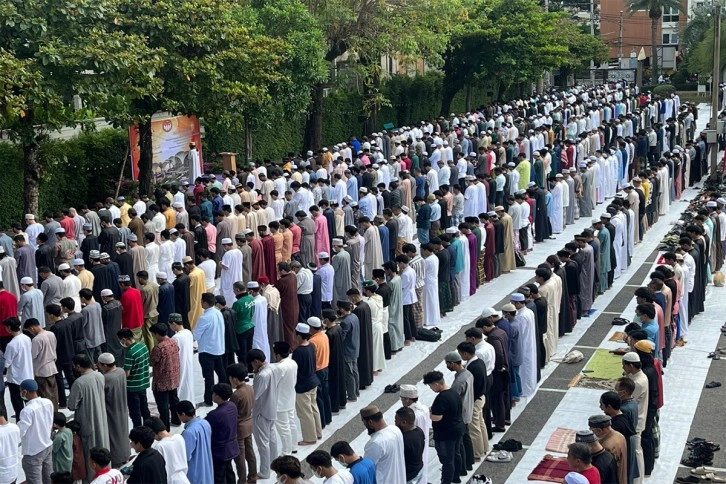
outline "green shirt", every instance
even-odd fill
[[[129,372],[127,379],[127,392],[135,392],[144,391],[150,387],[149,366],[149,353],[147,347],[142,343],[138,342],[134,342],[131,346],[127,348],[125,357],[124,370]]]
[[[73,459],[73,435],[71,429],[65,428],[60,430],[53,436],[52,453],[53,471],[58,472],[71,471]]]
[[[233,305],[232,308],[235,314],[235,330],[238,335],[254,327],[254,323],[253,319],[254,313],[254,299],[252,295],[247,293],[236,300]]]

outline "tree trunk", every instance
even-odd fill
[[[308,112],[308,116],[305,127],[304,146],[305,151],[310,150],[315,151],[322,146],[323,101],[324,99],[323,93],[324,89],[324,83],[318,83],[313,85],[311,93],[311,100]]]
[[[471,82],[466,85],[465,98],[465,108],[467,112],[471,111],[472,98],[472,94],[473,88]]]
[[[138,124],[139,136],[139,156],[138,169],[139,195],[143,194],[152,195],[153,187],[152,167],[153,153],[152,137],[151,120],[151,116],[149,119],[143,122]]]
[[[249,120],[245,117],[245,160],[248,165],[252,159],[252,128]]]
[[[34,214],[39,217],[39,192],[40,170],[40,163],[38,159],[38,144],[34,137],[29,143],[24,143],[23,148],[24,176],[24,205],[25,213]]]
[[[651,18],[651,39],[652,43],[651,52],[651,81],[652,85],[656,85],[658,81],[658,60],[657,45],[658,47],[657,38],[657,28],[658,18]]]

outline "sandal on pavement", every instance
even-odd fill
[[[714,388],[722,386],[720,382],[716,381],[711,381],[705,385],[705,388]]]
[[[497,452],[492,452],[486,457],[486,461],[493,462],[511,462],[512,458],[512,453],[502,450]]]
[[[704,466],[701,466],[691,469],[691,474],[698,476],[702,476],[716,472],[716,469]]]
[[[701,479],[692,475],[686,475],[688,476],[678,477],[676,478],[676,482],[679,483],[691,483],[696,484],[701,482]]]

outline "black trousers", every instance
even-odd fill
[[[223,461],[219,460],[213,460],[213,466],[214,484],[236,484],[236,479],[232,464],[232,459]]]
[[[299,322],[307,324],[307,319],[312,316],[312,294],[299,294],[297,295],[299,307]]]
[[[493,423],[496,428],[505,428],[510,403],[509,390],[509,373],[505,371],[499,371],[495,370],[493,373],[493,385],[491,391],[491,407],[493,418]]]
[[[466,475],[467,471],[472,469],[474,464],[474,457],[473,444],[469,432],[469,424],[466,424],[466,430],[462,437],[462,447],[461,451],[462,457],[462,463],[464,467],[462,475]]]
[[[403,305],[404,327],[404,336],[406,341],[408,341],[416,338],[417,334],[416,324],[413,313],[413,305]]]
[[[130,417],[134,426],[134,427],[141,426],[144,420],[150,418],[150,413],[145,389],[141,391],[127,391],[127,401]]]
[[[20,385],[12,383],[7,383],[10,395],[11,403],[14,410],[16,421],[18,421],[21,410],[24,408],[24,402],[20,394]]]
[[[165,425],[168,432],[170,429],[170,423],[176,425],[180,425],[181,423],[176,410],[177,405],[179,401],[178,397],[177,388],[169,391],[153,391],[154,398],[156,402],[160,416],[160,418]]]
[[[319,410],[322,427],[332,422],[331,400],[329,390],[329,368],[324,368],[315,372],[318,377],[320,382],[317,388],[316,401]]]
[[[252,349],[252,345],[254,334],[254,327],[253,327],[243,332],[235,334],[237,338],[239,348],[236,353],[237,353],[238,362],[247,365],[246,358],[247,353]]]
[[[72,363],[64,363],[62,364],[57,364],[58,373],[56,375],[56,379],[58,391],[59,407],[67,407],[67,398],[65,390],[65,385],[63,379],[64,375],[70,390],[76,378]]]
[[[645,423],[645,427],[642,433],[641,440],[641,445],[643,453],[644,465],[644,472],[647,477],[653,472],[655,457],[655,441],[653,431],[657,409],[648,409]]]
[[[216,372],[219,383],[227,383],[227,378],[223,360],[223,355],[214,355],[207,353],[199,353],[199,362],[202,370],[202,374],[204,381],[204,403],[211,405],[212,403],[212,388],[214,384],[214,375]]]

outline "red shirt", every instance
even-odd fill
[[[6,290],[2,290],[0,293],[0,337],[8,337],[10,334],[2,323],[6,318],[17,316],[17,308],[18,302],[14,294]]]
[[[175,339],[170,338],[166,338],[153,347],[150,353],[150,364],[154,370],[153,374],[152,389],[155,391],[161,392],[173,390],[179,387],[180,379],[180,369],[179,348]]]
[[[601,484],[600,474],[597,468],[593,466],[589,468],[578,472],[581,474],[587,479],[589,484]]]
[[[124,328],[133,329],[141,327],[144,321],[144,313],[142,300],[140,291],[133,287],[126,290],[121,296],[119,300],[122,306],[122,327]]]
[[[74,240],[75,238],[75,221],[72,217],[64,216],[59,220],[61,226],[65,231],[67,239]]]

